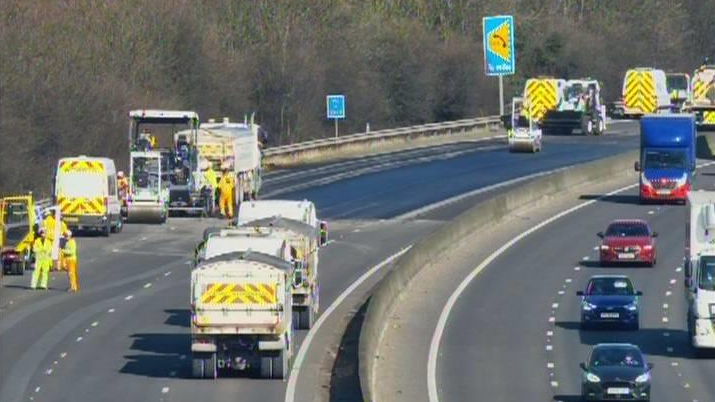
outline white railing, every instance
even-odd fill
[[[306,152],[345,146],[363,142],[380,141],[401,137],[409,138],[418,136],[435,135],[441,135],[466,132],[472,130],[481,129],[501,122],[499,115],[483,117],[438,123],[433,123],[353,134],[335,138],[327,138],[269,148],[264,151],[264,156],[284,156]]]

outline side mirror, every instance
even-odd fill
[[[643,292],[641,291],[636,291],[635,295],[638,296],[643,296]]]
[[[651,362],[647,363],[647,366],[648,370],[652,370],[654,366],[653,363],[649,363]]]
[[[652,232],[651,237],[655,238],[659,236],[659,233],[657,232]]]
[[[328,226],[326,221],[320,221],[319,224],[320,231],[319,238],[319,246],[322,247],[326,246],[328,242]]]
[[[586,294],[582,291],[580,290],[576,292],[576,295],[579,296],[583,296]]]
[[[597,235],[600,238],[604,238],[605,236],[603,232],[598,232]]]
[[[638,172],[641,170],[641,166],[639,161],[636,161],[634,164],[634,169],[637,173]]]
[[[582,361],[579,365],[579,366],[583,371],[587,372],[588,370],[585,363],[583,362]]]

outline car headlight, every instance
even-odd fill
[[[587,302],[584,301],[582,304],[582,307],[584,311],[590,311],[598,307],[594,304]]]
[[[598,383],[601,381],[599,377],[596,375],[592,373],[586,373],[586,380],[589,382],[594,383]]]
[[[650,373],[644,373],[636,378],[635,381],[637,383],[645,383],[649,381],[650,381]]]
[[[635,303],[628,304],[626,307],[627,310],[632,311],[636,311],[638,308],[637,303],[633,302]]]

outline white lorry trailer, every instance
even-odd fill
[[[319,268],[318,248],[327,245],[327,223],[317,219],[315,205],[309,201],[268,200],[242,203],[237,214],[238,225],[251,228],[255,230],[270,229],[274,236],[279,236],[287,241],[291,249],[291,257],[295,266],[292,288],[294,311],[294,322],[298,329],[310,329],[314,324],[319,308]]]
[[[688,301],[687,326],[692,345],[696,349],[710,349],[715,350],[715,191],[698,191],[688,194],[688,212],[686,216],[686,254],[685,274],[686,296]]]
[[[293,265],[285,260],[285,242],[276,238],[265,239],[260,246],[254,241],[252,246],[274,252],[270,254],[259,251],[229,252],[226,245],[239,239],[224,232],[210,236],[206,246],[207,254],[191,272],[191,331],[192,373],[195,378],[215,378],[223,371],[242,372],[262,378],[286,379],[289,375],[293,353],[293,334],[291,285],[293,274]],[[221,238],[220,243],[210,244],[216,238]]]

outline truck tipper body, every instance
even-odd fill
[[[715,191],[697,191],[688,195],[688,212],[686,216],[685,282],[688,305],[687,322],[688,331],[692,346],[698,349],[715,349]]]
[[[224,253],[205,259],[192,270],[190,295],[191,307],[191,331],[192,375],[197,378],[215,378],[224,371],[243,372],[256,377],[283,379],[288,378],[294,348],[292,333],[292,299],[290,289],[293,265],[281,258],[261,252],[248,251]]]
[[[294,311],[294,321],[298,329],[310,329],[314,323],[319,309],[319,248],[327,243],[327,227],[326,223],[317,219],[314,204],[306,200],[297,201],[268,200],[241,203],[238,214],[238,223],[248,231],[268,234],[284,239],[290,248],[291,260],[294,264],[294,272],[292,288]]]
[[[695,122],[693,116],[689,114],[659,114],[643,116],[640,121],[640,133],[641,137],[640,152],[640,158],[635,167],[640,172],[639,179],[639,192],[641,201],[680,201],[684,202],[691,188],[692,175],[695,169],[696,157],[696,135]]]

